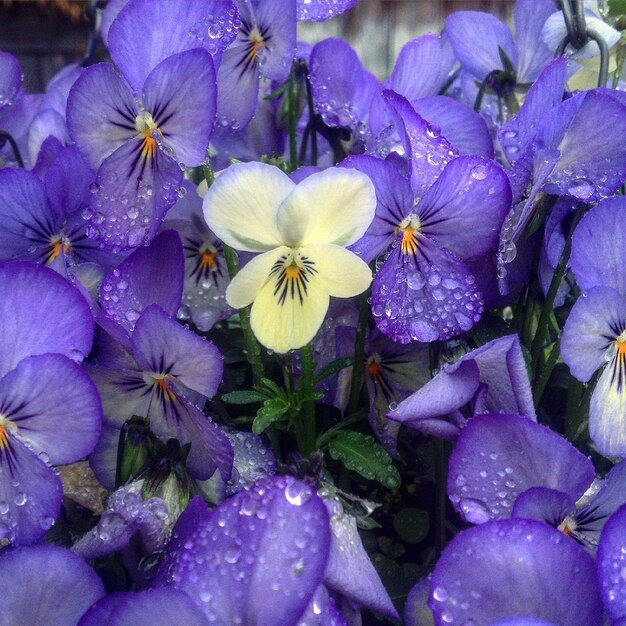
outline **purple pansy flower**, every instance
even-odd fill
[[[95,262],[110,270],[120,259],[109,251],[101,250],[98,245],[86,236],[82,211],[89,203],[90,197],[89,186],[93,181],[94,175],[75,147],[71,146],[62,150],[47,168],[43,182],[32,172],[9,168],[0,171],[0,217],[3,227],[0,237],[0,256],[4,259],[27,259],[48,265],[65,276],[69,266],[85,262]]]
[[[136,0],[125,7],[111,26],[109,37],[112,59],[120,70],[119,75],[111,64],[98,64],[86,69],[73,86],[68,99],[67,119],[70,135],[90,164],[98,173],[89,210],[85,215],[89,236],[105,247],[117,249],[133,248],[151,239],[168,209],[175,203],[182,176],[181,167],[200,165],[206,158],[206,152],[215,118],[216,102],[214,65],[211,55],[203,47],[192,47],[193,39],[178,32],[166,43],[171,45],[166,56],[164,35],[153,21],[162,11],[169,17],[182,13],[184,18],[177,28],[181,28],[193,17],[201,17],[214,3],[204,3],[198,14],[198,3],[167,2],[158,12],[141,0]],[[150,17],[148,24],[143,20],[142,6]],[[134,33],[139,26],[145,37],[137,38]]]
[[[403,146],[408,159],[403,160],[393,154],[384,161],[368,156],[352,156],[343,164],[366,173],[375,183],[378,203],[374,220],[366,235],[351,248],[369,261],[384,252],[389,243],[392,249],[375,277],[372,289],[372,311],[379,330],[399,343],[446,339],[468,330],[481,318],[482,302],[475,278],[464,261],[477,258],[495,248],[499,227],[510,203],[510,188],[505,174],[495,163],[482,157],[458,156],[447,140],[414,111],[404,98],[387,90],[385,97],[395,112],[398,128],[402,128]],[[402,170],[410,168],[408,177]]]
[[[2,620],[4,624],[22,624],[32,626],[66,626],[77,623],[88,608],[105,595],[103,584],[98,575],[87,565],[83,559],[64,548],[50,545],[42,545],[12,549],[3,549],[0,558],[0,584],[3,590]]]
[[[297,0],[297,14],[298,20],[308,20],[317,22],[321,22],[334,17],[351,9],[356,4],[356,0]]]
[[[106,422],[118,429],[135,414],[149,419],[151,430],[162,440],[177,438],[182,445],[192,443],[188,459],[188,468],[194,477],[207,480],[218,468],[223,479],[228,479],[231,473],[233,457],[232,447],[227,437],[202,411],[205,401],[215,394],[222,378],[223,364],[221,355],[212,343],[196,335],[176,322],[159,305],[149,305],[136,321],[132,335],[124,347],[110,338],[102,359],[95,365],[90,365],[88,369],[101,394]],[[93,458],[96,473],[107,470],[98,466],[98,461],[104,458],[100,454]],[[100,444],[115,443],[114,436],[113,441]]]
[[[0,263],[0,320],[0,478],[0,536],[17,545],[35,543],[53,523],[60,511],[62,492],[60,480],[51,467],[80,460],[92,451],[99,437],[102,417],[100,402],[96,389],[78,364],[90,350],[93,333],[93,320],[87,304],[79,292],[52,270],[26,262]]]
[[[434,377],[401,403],[386,416],[390,419],[402,423],[421,432],[455,440],[463,427],[468,423],[468,417],[461,412],[468,403],[472,408],[471,415],[500,412],[526,415],[529,419],[536,420],[531,388],[522,349],[517,335],[509,335],[492,341],[462,356],[454,363],[445,365]]]
[[[235,39],[224,52],[217,76],[218,89],[217,100],[217,117],[219,125],[237,130],[243,129],[254,115],[258,102],[259,82],[261,77],[282,82],[288,77],[295,54],[296,42],[296,3],[292,0],[236,0],[240,18]]]

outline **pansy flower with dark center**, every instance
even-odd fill
[[[495,248],[500,225],[510,205],[511,193],[506,175],[493,161],[477,156],[459,156],[445,138],[414,111],[405,98],[386,90],[385,97],[393,112],[401,136],[405,159],[393,154],[384,161],[370,156],[354,156],[346,160],[343,165],[363,171],[372,179],[376,187],[378,203],[374,220],[366,235],[351,248],[369,262],[379,255],[387,255],[375,278],[372,289],[372,311],[379,330],[397,342],[444,340],[468,330],[479,320],[483,309],[482,298],[474,276],[465,261],[478,258]]]

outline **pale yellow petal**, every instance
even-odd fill
[[[259,255],[250,260],[236,275],[232,280],[226,290],[226,301],[231,307],[239,309],[249,305],[253,302],[257,295],[270,278],[270,273],[277,260],[282,256],[289,255],[290,249],[283,246]]]
[[[317,271],[316,279],[321,283],[330,296],[346,298],[355,296],[365,291],[372,282],[372,273],[368,265],[353,253],[337,245],[328,244],[324,245],[306,246],[301,249],[301,254],[312,261]]]
[[[376,205],[376,196],[374,186],[366,175],[356,170],[341,168],[330,168],[321,172],[311,175],[297,185],[278,210],[277,222],[284,244],[293,246],[330,243],[345,246],[355,242],[362,236],[373,219]]]
[[[274,351],[280,353],[299,348],[310,342],[322,324],[329,305],[329,296],[314,272],[309,274],[306,281],[281,281],[280,272],[276,272],[269,281],[258,294],[253,304],[251,312],[251,328],[261,344]]]
[[[234,164],[220,174],[204,196],[203,203],[204,218],[212,231],[225,243],[235,249],[254,252],[263,252],[279,246],[283,243],[276,221],[278,208],[296,186],[280,169],[270,165],[256,162]]]

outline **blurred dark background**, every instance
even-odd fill
[[[440,32],[446,15],[454,11],[471,9],[489,12],[510,23],[515,0],[359,0],[354,9],[346,14],[320,24],[300,22],[299,35],[303,40],[312,43],[331,36],[344,38],[355,47],[367,67],[380,77],[385,77],[391,69],[398,52],[405,42],[428,32]],[[66,64],[81,59],[85,51],[90,29],[90,21],[87,17],[89,2],[85,0],[0,0],[0,49],[14,54],[21,62],[25,77],[25,86],[28,92],[42,91],[50,78]]]

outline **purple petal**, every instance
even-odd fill
[[[362,64],[357,54],[349,44],[341,39],[330,38],[317,43],[312,50],[310,60],[311,85],[315,106],[326,124],[333,127],[344,127],[356,131],[361,130],[367,119],[371,100],[375,91],[380,91],[380,85],[377,80],[372,80]]]
[[[515,7],[515,35],[519,57],[517,73],[517,83],[527,83],[535,81],[542,70],[553,58],[553,51],[546,45],[541,35],[543,27],[547,19],[555,11],[555,6],[552,0],[517,0]]]
[[[585,492],[594,478],[595,472],[591,461],[579,452],[565,439],[546,428],[524,417],[502,414],[475,416],[463,430],[449,460],[448,492],[451,502],[467,521],[480,524],[490,519],[501,519],[509,516],[514,502],[519,494],[532,487],[547,487],[564,492],[576,500]]]
[[[522,106],[517,114],[510,120],[504,124],[498,134],[500,144],[509,162],[514,163],[534,137],[538,124],[546,113],[562,101],[563,95],[567,78],[567,61],[565,57],[559,57],[546,66],[540,75],[530,88]],[[532,2],[525,1],[525,5],[530,6]]]
[[[128,86],[110,64],[102,63],[87,68],[75,82],[68,97],[67,110],[67,121],[69,134],[77,144],[83,155],[93,169],[97,169],[104,160],[137,134],[135,119],[139,112]]]
[[[573,236],[570,263],[579,285],[583,291],[599,286],[611,287],[626,295],[626,198],[621,196],[603,200],[583,217]]]
[[[365,606],[392,619],[400,619],[360,539],[355,518],[345,513],[341,505],[337,501],[324,500],[330,514],[331,534],[331,543],[327,566],[324,575],[324,583],[357,605]]]
[[[91,349],[93,334],[93,319],[87,303],[79,291],[51,269],[25,262],[9,262],[0,265],[0,308],[0,376],[14,368],[21,359],[28,356],[50,352],[64,354],[79,363]]]
[[[182,515],[174,531],[175,541],[170,549],[159,581],[186,592],[220,623],[242,622],[280,626],[294,625],[304,611],[322,579],[328,558],[330,542],[330,529],[326,507],[311,487],[288,476],[281,476],[257,482],[253,488],[231,497],[216,508],[208,518],[198,520],[202,513],[195,507]]]
[[[256,62],[247,63],[247,43],[238,40],[224,52],[221,64],[217,73],[217,115],[218,123],[221,127],[239,131],[245,128],[252,118],[257,108],[259,89],[259,75],[258,66]]]
[[[458,150],[460,155],[479,155],[491,159],[494,155],[493,141],[487,125],[483,117],[464,104],[446,96],[434,96],[410,101],[417,113],[430,123],[439,127],[443,136]]]
[[[427,605],[428,598],[430,593],[430,575],[420,579],[413,587],[408,594],[405,606],[404,618],[406,626],[433,626],[434,624],[432,612]]]
[[[400,51],[396,60],[393,71],[384,86],[412,101],[430,96],[436,96],[441,90],[445,84],[456,60],[448,40],[444,37],[432,34],[426,34],[405,44]],[[416,68],[421,68],[416,72]]]
[[[423,234],[463,260],[479,257],[496,247],[502,222],[511,204],[511,194],[508,179],[503,170],[492,161],[479,157],[465,157],[461,156],[451,161],[445,168],[441,175],[424,195],[416,209]]]
[[[137,593],[126,592],[112,594],[96,603],[81,619],[78,626],[101,626],[105,624],[109,626],[170,626],[174,624],[183,624],[187,626],[209,626],[209,621],[188,595],[175,589],[165,588],[143,590]]]
[[[595,567],[592,558],[578,545],[547,525],[533,520],[515,520],[494,521],[462,532],[453,539],[444,551],[435,568],[431,584],[430,606],[437,624],[449,622],[466,623],[469,618],[478,626],[489,626],[503,618],[524,616],[537,618],[553,624],[567,624],[571,626],[601,626],[602,613],[595,576]],[[525,625],[534,622],[522,621]]]
[[[501,48],[516,68],[517,66],[517,52],[510,29],[493,15],[476,11],[456,11],[447,17],[445,23],[445,30],[456,56],[464,69],[471,73],[474,77],[481,81],[492,71],[504,69],[499,50]]]
[[[50,247],[50,236],[54,235],[58,226],[56,218],[48,205],[43,184],[35,174],[21,169],[5,168],[0,171],[0,220],[3,226],[0,230],[0,255],[3,260],[28,257],[33,258],[46,257]]]
[[[146,110],[151,112],[155,123],[162,133],[165,143],[174,150],[174,157],[188,166],[198,166],[206,160],[206,153],[216,113],[215,73],[210,55],[204,49],[194,49],[171,56],[159,64],[147,77],[144,88],[144,102]]]
[[[435,418],[444,418],[451,412],[462,407],[472,399],[479,386],[479,371],[476,363],[470,360],[445,368],[408,398],[399,404],[397,408],[388,414],[389,419],[393,419],[413,428],[420,429],[420,421]]]
[[[369,263],[386,249],[396,229],[408,214],[413,205],[413,196],[408,179],[401,174],[397,166],[397,159],[392,156],[384,160],[368,155],[357,155],[346,158],[340,165],[356,169],[366,174],[375,186],[377,203],[374,219],[363,237],[349,248]]]
[[[168,315],[157,305],[150,305],[143,313],[137,322],[132,337],[133,353],[140,367],[147,371],[164,374],[206,397],[213,397],[221,381],[223,372],[223,359],[215,345],[185,328]]]
[[[560,491],[543,487],[532,487],[519,495],[516,500],[511,513],[511,517],[516,518],[520,518],[533,519],[545,522],[557,529],[563,520],[576,509],[576,504],[573,498],[569,495]]]
[[[3,551],[0,560],[0,584],[3,590],[3,614],[10,618],[12,623],[33,626],[65,626],[78,623],[81,616],[92,604],[105,595],[103,584],[97,574],[80,558],[67,549],[50,545],[44,545]]]
[[[422,197],[426,191],[440,175],[450,160],[457,156],[457,152],[440,133],[438,129],[432,126],[417,113],[406,99],[392,91],[384,90],[383,96],[391,112],[395,125],[404,145],[405,154],[411,156],[411,166],[412,170],[411,183],[415,197]]]
[[[100,25],[100,35],[104,44],[108,47],[108,32],[112,23],[118,15],[121,10],[125,7],[129,0],[109,0],[106,4],[102,13],[102,17]]]
[[[62,355],[54,354],[26,357],[0,381],[0,413],[17,426],[20,439],[29,445],[34,452],[45,456],[46,460],[54,465],[67,464],[81,459],[92,451],[99,439],[102,416],[99,396],[95,387],[87,375],[79,366]]]
[[[412,341],[425,342],[449,338],[468,330],[479,320],[482,312],[482,300],[475,286],[475,279],[463,262],[428,239],[419,235],[417,239],[416,253],[402,253],[400,244],[395,247],[375,277],[372,288],[372,310],[378,330],[403,345]]]
[[[97,479],[105,488],[111,491],[115,490],[115,486],[117,463],[117,455],[120,429],[109,425],[103,422],[101,436],[97,446],[89,458],[89,463]]]
[[[116,149],[114,153],[107,157],[99,168],[89,209],[84,215],[87,225],[87,233],[89,237],[98,241],[101,246],[117,251],[136,247],[149,242],[157,231],[166,212],[178,199],[177,193],[183,174],[177,162],[166,153],[167,148],[155,145],[153,152],[142,136],[136,136]]]
[[[142,312],[151,304],[158,304],[167,314],[174,316],[180,305],[182,295],[184,268],[184,258],[180,238],[175,231],[164,231],[155,237],[149,246],[138,248],[112,272],[105,277],[100,287],[100,301],[103,313],[129,331],[133,329]]]
[[[580,297],[573,306],[565,324],[560,346],[562,358],[569,367],[572,375],[583,382],[587,382],[599,368],[607,362],[606,355],[611,344],[619,335],[626,324],[626,298],[610,287],[595,287],[585,296]]]
[[[282,82],[288,78],[294,58],[296,46],[296,33],[297,27],[296,14],[297,10],[293,0],[256,0],[254,10],[257,27],[262,34],[264,41],[268,42],[264,47],[259,67],[261,75],[266,78]]]
[[[600,593],[608,614],[614,620],[626,617],[626,579],[621,575],[626,567],[626,505],[619,508],[606,524],[602,533],[597,554],[597,565]]]
[[[297,20],[307,20],[319,22],[332,18],[349,10],[356,4],[356,0],[297,0]]]
[[[348,626],[348,622],[344,618],[342,614],[337,608],[333,598],[329,596],[329,593],[324,585],[320,585],[316,591],[305,613],[298,622],[296,626]]]
[[[541,122],[535,141],[538,146],[560,150],[560,159],[544,187],[544,192],[559,195],[568,194],[585,202],[595,202],[615,192],[625,179],[626,147],[619,139],[626,131],[626,107],[612,97],[601,92],[592,90],[578,94],[554,108]]]
[[[234,3],[229,0],[178,0],[155,5],[151,0],[132,0],[121,10],[109,29],[108,40],[112,60],[136,92],[140,91],[151,71],[161,62],[171,55],[195,48],[205,48],[219,63],[219,56],[234,38],[240,21]]]
[[[31,163],[35,163],[38,157],[41,147],[46,139],[51,136],[55,137],[64,145],[71,143],[67,128],[65,117],[52,109],[44,109],[37,113],[30,126],[28,132],[28,151]]]
[[[29,449],[15,437],[7,433],[3,426],[3,442],[0,448],[0,537],[7,540],[14,545],[29,545],[37,542],[52,525],[60,513],[62,497],[62,487],[60,479],[41,457]]]

